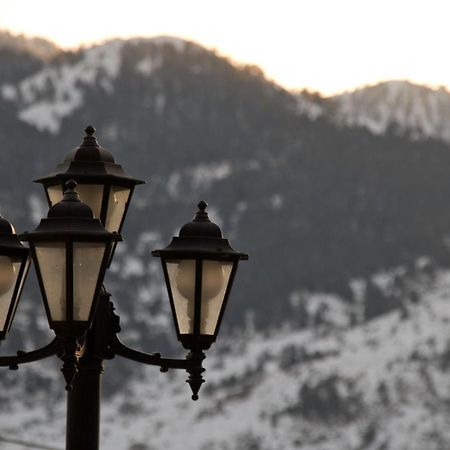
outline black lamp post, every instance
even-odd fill
[[[108,151],[99,146],[93,134],[96,129],[88,127],[82,145],[69,154],[53,175],[36,180],[44,184],[50,207],[48,215],[33,232],[21,234],[20,239],[29,243],[50,327],[56,334],[56,339],[43,348],[29,352],[18,352],[17,356],[0,356],[0,365],[16,369],[20,364],[34,361],[56,354],[65,362],[62,369],[68,392],[66,450],[95,450],[99,448],[100,386],[104,360],[119,356],[145,364],[159,366],[162,372],[172,369],[186,369],[194,400],[198,400],[198,392],[204,380],[202,376],[204,353],[216,339],[239,261],[249,258],[245,254],[236,252],[222,236],[220,228],[209,220],[205,202],[200,202],[194,220],[183,226],[179,235],[164,249],[154,251],[153,255],[161,258],[178,339],[189,352],[185,359],[164,358],[158,353],[148,354],[127,347],[119,340],[120,324],[108,292],[102,287],[103,279],[117,242],[135,185],[143,182],[127,176]],[[11,324],[29,264],[28,251],[19,241],[11,225],[0,217],[0,338],[4,338]]]

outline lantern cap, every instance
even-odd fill
[[[84,129],[86,134],[81,143],[80,146],[71,151],[64,159],[65,162],[78,161],[94,161],[111,163],[115,163],[112,153],[108,150],[100,146],[94,134],[96,130],[91,124]]]
[[[219,239],[223,238],[222,232],[218,225],[217,225],[210,220],[206,209],[208,205],[205,201],[201,200],[197,205],[198,209],[192,221],[184,225],[179,232],[179,236],[188,237],[198,237],[219,238]]]
[[[84,241],[117,241],[121,240],[121,236],[117,233],[111,233],[104,228],[101,222],[98,218],[94,218],[93,212],[89,206],[81,201],[76,190],[77,183],[73,180],[69,180],[65,185],[65,190],[63,199],[51,207],[49,211],[46,219],[42,219],[39,225],[34,231],[20,235],[21,240],[33,242],[39,241],[58,242],[69,239]]]
[[[179,236],[173,238],[171,243],[166,248],[152,252],[153,256],[173,258],[188,259],[200,257],[221,260],[240,260],[248,259],[248,255],[235,251],[230,245],[227,239],[223,238],[222,232],[218,225],[211,221],[206,211],[207,203],[201,200],[198,204],[198,209],[192,221],[187,223],[180,229]]]
[[[3,234],[16,234],[13,226],[10,222],[0,215],[0,235]]]
[[[77,217],[94,218],[93,213],[90,207],[86,203],[81,202],[77,190],[76,192],[77,183],[72,179],[65,183],[65,189],[63,198],[61,202],[57,203],[51,207],[48,213],[48,218],[69,217]]]
[[[29,251],[20,241],[16,233],[13,225],[7,220],[4,217],[0,216],[0,255],[16,256],[18,257],[27,256]]]
[[[46,176],[33,180],[46,186],[64,183],[71,179],[77,180],[77,182],[97,184],[106,182],[121,186],[130,187],[144,183],[144,181],[127,176],[120,164],[116,164],[111,152],[100,145],[94,135],[96,130],[91,124],[85,128],[85,135],[80,145],[67,154],[62,163],[58,164],[54,172]]]

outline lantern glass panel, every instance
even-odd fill
[[[81,183],[77,185],[76,190],[78,193],[81,201],[87,204],[91,209],[95,218],[100,218],[103,196],[103,185],[87,184],[81,184]],[[62,184],[57,184],[59,185],[48,186],[47,189],[48,196],[50,200],[50,207],[60,202],[63,198],[63,194],[64,190]]]
[[[204,259],[202,273],[202,290],[201,313],[200,333],[206,335],[214,335],[219,318],[227,287],[229,282],[233,264],[229,262],[209,261]]]
[[[95,218],[100,218],[103,196],[103,185],[85,184],[80,184],[77,185],[76,189],[82,202],[87,204],[91,209]]]
[[[102,243],[75,242],[73,245],[73,287],[74,305],[73,318],[77,321],[88,321],[100,273],[102,263],[105,251],[106,245]]]
[[[167,269],[176,317],[180,334],[193,334],[194,326],[195,288],[195,260],[186,260],[178,261],[167,261]]]
[[[130,194],[131,190],[130,188],[126,188],[119,186],[111,186],[110,191],[108,202],[108,209],[105,227],[108,231],[113,232],[118,232],[120,228]]]
[[[194,328],[195,294],[196,270],[196,260],[178,260],[176,261],[167,261],[167,268],[172,294],[174,306],[180,334],[194,334]],[[202,263],[202,284],[200,333],[212,335],[214,334],[231,273],[232,268],[232,264],[215,261],[204,260]]]
[[[15,298],[13,297],[18,275],[19,275],[21,266],[22,260],[1,255],[0,258],[0,331],[5,331],[7,317],[11,306],[15,309],[15,305],[11,305],[12,301],[16,301],[19,297],[17,294]]]
[[[53,321],[62,321],[66,320],[66,248],[65,243],[38,243],[35,248],[36,256],[50,312],[51,317]]]
[[[61,201],[62,201],[63,197],[63,188],[61,184],[57,184],[59,185],[48,186],[47,188],[47,192],[50,202],[50,206],[52,206]]]

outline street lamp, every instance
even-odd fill
[[[110,152],[100,147],[94,135],[95,128],[89,126],[82,144],[68,155],[54,174],[36,180],[44,184],[50,211],[35,230],[17,237],[12,226],[5,219],[0,218],[0,338],[4,338],[11,325],[29,265],[28,249],[20,243],[19,238],[29,243],[50,327],[57,337],[43,348],[28,352],[18,352],[17,356],[0,356],[0,365],[16,369],[22,364],[57,355],[64,363],[62,369],[68,391],[66,445],[66,450],[94,450],[99,449],[100,383],[104,360],[119,356],[145,364],[159,366],[162,372],[172,369],[182,369],[187,371],[193,399],[198,400],[198,392],[204,380],[202,362],[205,357],[204,353],[216,339],[239,262],[249,257],[233,250],[218,226],[210,221],[203,201],[198,204],[198,210],[193,220],[182,227],[178,236],[165,248],[152,252],[161,260],[178,339],[189,352],[184,359],[163,358],[159,353],[144,353],[128,347],[119,340],[120,323],[109,294],[103,286],[103,279],[114,252],[134,188],[141,181],[127,176],[121,167],[115,163]]]

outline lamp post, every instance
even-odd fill
[[[135,186],[143,182],[127,176],[108,151],[100,146],[94,136],[95,128],[88,126],[82,144],[70,153],[51,175],[35,180],[43,184],[50,208],[48,214],[34,231],[17,236],[11,224],[0,217],[0,339],[4,339],[11,325],[30,262],[29,251],[19,240],[28,241],[50,327],[55,332],[56,338],[43,348],[28,352],[18,352],[17,356],[0,356],[0,365],[15,369],[21,364],[56,355],[63,361],[62,371],[68,393],[66,443],[66,450],[97,450],[99,446],[101,375],[103,371],[103,361],[119,356],[145,364],[159,366],[162,372],[172,369],[186,369],[193,400],[197,400],[199,390],[204,380],[202,362],[205,357],[204,353],[216,339],[239,261],[247,259],[247,255],[235,251],[223,237],[220,228],[209,220],[205,202],[200,202],[194,219],[182,227],[179,234],[166,248],[154,251],[153,255],[161,259],[177,335],[183,346],[189,351],[185,359],[164,358],[158,353],[144,353],[128,347],[119,340],[120,323],[109,294],[103,286],[103,279],[114,253]]]

